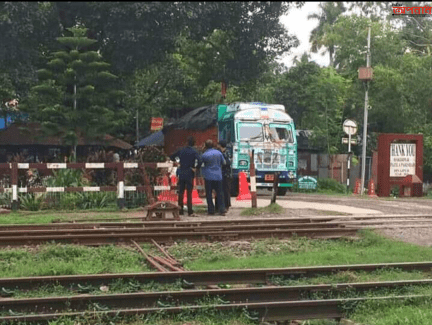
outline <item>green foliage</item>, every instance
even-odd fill
[[[309,110],[305,115],[305,120],[304,127],[314,130],[311,142],[317,146],[325,147],[328,154],[334,154],[342,151],[342,145],[340,140],[343,135],[343,131],[342,126],[344,118],[344,111],[347,99],[350,93],[351,87],[350,81],[341,76],[332,68],[324,68],[320,70],[319,75],[313,78],[313,83],[307,88],[311,95]]]
[[[97,41],[86,37],[87,29],[80,27],[66,28],[71,35],[57,38],[60,43],[67,49],[53,53],[47,65],[50,70],[38,70],[41,77],[40,84],[32,88],[34,92],[33,98],[36,104],[32,103],[32,108],[28,108],[33,120],[42,122],[42,129],[46,134],[59,136],[66,145],[77,145],[79,136],[82,135],[89,139],[101,137],[117,124],[121,122],[120,115],[116,114],[115,105],[119,104],[119,96],[123,95],[117,90],[114,82],[117,77],[106,70],[110,65],[103,62],[101,57],[90,54],[84,55]],[[83,61],[79,58],[83,54]]]
[[[294,238],[290,241],[301,241],[303,249],[299,252],[283,253],[279,250],[274,253],[263,256],[244,254],[244,257],[234,257],[227,254],[218,254],[219,251],[209,252],[208,247],[202,249],[208,251],[202,253],[202,259],[199,255],[176,253],[173,252],[175,246],[169,250],[178,260],[184,262],[184,266],[191,270],[237,269],[266,267],[271,268],[295,266],[331,265],[354,264],[426,261],[432,259],[432,250],[428,247],[422,247],[384,238],[367,231],[362,231],[358,233],[362,239],[353,241],[349,240],[310,240],[303,238]],[[217,257],[213,261],[211,256]]]
[[[83,177],[83,171],[79,169],[60,169],[58,170],[53,170],[53,176],[46,180],[46,186],[51,187],[77,187],[89,185],[87,179]]]
[[[1,277],[12,277],[54,275],[91,274],[105,273],[136,272],[142,272],[149,271],[141,255],[132,250],[113,246],[90,247],[71,245],[41,245],[38,250],[28,250],[20,248],[4,250],[0,251],[0,261]]]
[[[346,187],[342,184],[340,184],[337,180],[330,178],[318,178],[318,182],[317,187],[318,191],[328,191],[338,193],[345,193],[346,189]]]
[[[42,209],[44,205],[44,203],[45,195],[35,194],[31,193],[33,194],[27,194],[21,195],[19,196],[19,200],[20,208],[24,210],[33,211],[38,211]]]

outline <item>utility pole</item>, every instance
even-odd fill
[[[136,145],[138,145],[139,141],[139,111],[137,107],[136,112]]]
[[[364,81],[365,89],[365,97],[364,118],[363,133],[362,156],[362,162],[361,185],[361,195],[365,194],[364,193],[365,183],[365,176],[366,158],[367,136],[368,113],[368,96],[369,80],[365,80],[367,81]],[[370,50],[371,29],[371,25],[369,23],[368,32],[367,55],[367,69],[370,68],[370,55],[371,57]]]

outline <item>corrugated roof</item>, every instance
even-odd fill
[[[40,125],[41,124],[34,122],[20,124],[14,123],[5,130],[0,130],[0,145],[18,145],[22,146],[39,145],[43,145],[60,146],[65,145],[61,142],[61,138],[54,136],[43,136]],[[78,145],[96,145],[116,147],[122,149],[131,149],[133,146],[126,142],[107,134],[100,140],[88,140],[81,136],[78,141]]]

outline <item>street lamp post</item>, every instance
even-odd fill
[[[367,134],[368,112],[369,107],[368,102],[369,99],[368,96],[369,81],[372,79],[372,70],[370,67],[370,45],[371,31],[371,27],[369,24],[368,31],[367,60],[367,64],[366,69],[359,69],[359,79],[364,81],[365,85],[365,98],[364,117],[363,132],[362,155],[362,162],[361,185],[361,195],[364,195],[365,181],[366,154],[367,140]]]

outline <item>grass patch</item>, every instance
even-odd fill
[[[53,275],[90,274],[111,273],[144,272],[150,270],[145,261],[144,257],[136,251],[123,247],[110,246],[90,247],[71,245],[60,245],[50,244],[40,246],[36,249],[31,251],[28,249],[17,248],[0,251],[0,277],[48,276]]]
[[[273,244],[266,241],[250,242],[256,247],[262,242],[264,249],[237,249],[233,247],[223,250],[215,250],[198,243],[176,245],[169,248],[170,252],[190,270],[216,270],[220,269],[269,268],[300,266],[351,264],[364,264],[402,262],[432,261],[432,249],[428,247],[422,247],[385,238],[368,231],[359,231],[360,240],[355,241],[342,239],[338,240],[313,240],[299,237],[286,241],[273,240]]]
[[[228,311],[219,311],[209,306],[198,312],[193,312],[185,310],[178,314],[170,314],[162,312],[150,315],[139,315],[120,317],[122,316],[110,317],[102,314],[97,316],[89,316],[71,319],[72,318],[61,318],[57,320],[49,322],[49,325],[65,325],[88,324],[92,325],[103,324],[132,325],[146,325],[150,324],[165,325],[251,325],[256,325],[257,322],[254,315],[246,310]]]
[[[397,300],[383,301],[379,302],[375,301],[368,301],[357,306],[353,311],[350,316],[351,319],[357,322],[370,325],[425,325],[432,324],[432,311],[431,307],[432,298],[413,298],[401,301]]]
[[[276,202],[265,207],[257,208],[247,208],[242,210],[240,214],[240,215],[245,216],[255,216],[265,214],[281,214],[284,212],[284,208],[277,204]]]
[[[3,214],[0,218],[0,224],[43,224],[55,222],[70,221],[84,221],[87,219],[92,219],[121,220],[125,215],[116,208],[107,208],[105,209],[97,209],[80,212],[72,211],[51,211],[53,212],[41,211],[30,212],[24,211],[12,212],[8,214]],[[130,210],[126,210],[129,212],[134,211],[139,211],[139,209],[134,209]],[[95,213],[101,213],[96,215]]]

